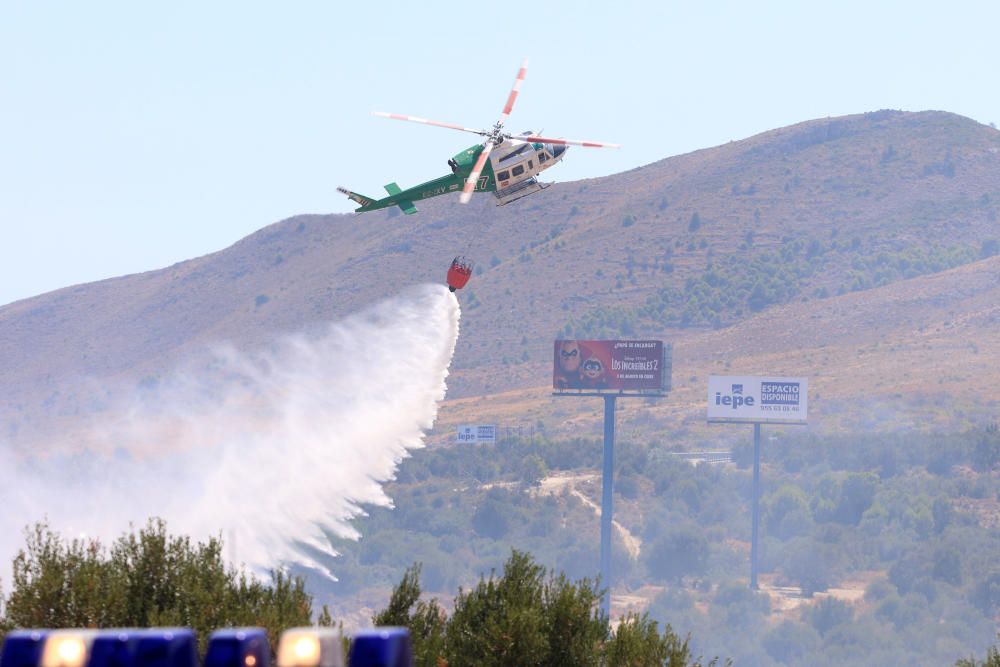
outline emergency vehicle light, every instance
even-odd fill
[[[282,634],[277,651],[277,667],[344,667],[342,636],[339,630],[331,628],[298,627],[287,630]]]

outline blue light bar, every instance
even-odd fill
[[[129,667],[135,664],[133,656],[136,642],[135,634],[141,631],[124,629],[120,630],[106,630],[99,633],[91,648],[91,654],[88,667]]]
[[[7,634],[0,652],[0,667],[38,667],[40,662],[45,641],[49,630],[17,630]]]
[[[349,667],[413,667],[414,660],[410,638],[408,630],[402,627],[380,627],[357,632],[353,638],[351,646]]]
[[[100,631],[91,646],[90,658],[86,667],[198,667],[197,645],[194,632],[186,628],[157,628],[153,629],[124,629]]]
[[[270,667],[270,651],[266,631],[260,628],[234,628],[214,631],[210,637],[203,667]]]

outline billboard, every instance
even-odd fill
[[[555,391],[573,390],[663,392],[670,389],[670,347],[657,340],[555,340],[554,347],[553,385]]]
[[[464,425],[458,427],[457,434],[457,443],[496,443],[496,425]]]
[[[807,420],[808,398],[808,378],[801,377],[747,376],[709,376],[707,416],[710,423],[776,423],[805,424]]]

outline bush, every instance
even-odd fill
[[[820,634],[825,636],[829,631],[840,624],[849,623],[853,620],[854,609],[847,603],[832,597],[825,597],[814,604],[804,615],[808,621]]]
[[[646,551],[646,565],[651,575],[659,579],[679,582],[684,576],[696,576],[705,572],[709,555],[709,544],[702,529],[696,523],[670,527],[664,536],[654,543],[650,549]]]
[[[634,500],[639,497],[640,489],[636,478],[632,476],[621,476],[615,485],[618,492],[623,498],[630,500]]]
[[[800,587],[804,596],[811,597],[814,593],[824,591],[836,580],[840,572],[838,553],[835,546],[807,538],[796,538],[790,542],[785,557],[784,571],[787,578]]]
[[[786,620],[766,634],[763,639],[763,645],[771,657],[783,664],[801,664],[806,657],[814,654],[820,646],[822,642],[815,630],[803,624]]]
[[[13,563],[13,586],[5,604],[0,627],[49,628],[186,626],[195,629],[203,651],[210,633],[220,627],[255,626],[266,627],[273,649],[282,630],[311,623],[311,596],[304,591],[304,580],[272,570],[270,587],[222,562],[222,540],[213,537],[206,543],[192,544],[188,538],[168,535],[164,520],[151,519],[142,530],[120,536],[107,551],[95,540],[65,540],[42,522],[27,531],[27,547],[18,552]]]
[[[486,498],[478,507],[472,518],[472,527],[478,535],[496,540],[505,537],[509,530],[508,514],[504,504],[493,498]]]

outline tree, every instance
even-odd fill
[[[747,304],[751,311],[758,312],[762,310],[768,305],[774,301],[774,295],[772,291],[768,289],[761,280],[755,283],[747,300]]]
[[[799,585],[804,596],[811,597],[814,593],[827,590],[839,575],[839,555],[834,545],[807,538],[796,538],[788,543],[785,553],[784,573],[789,580]]]
[[[801,535],[807,534],[812,527],[813,521],[806,496],[800,487],[784,484],[779,488],[777,492],[764,499],[764,522],[768,534],[784,540]]]
[[[312,597],[305,592],[303,579],[272,570],[270,586],[222,561],[222,540],[213,537],[205,543],[192,544],[189,538],[168,535],[164,520],[152,519],[137,533],[122,534],[107,551],[97,540],[64,540],[43,522],[26,531],[26,548],[19,551],[13,562],[12,588],[4,606],[0,627],[124,627],[187,626],[195,630],[203,646],[211,632],[219,627],[257,626],[266,628],[273,648],[284,628],[311,624]]]
[[[420,600],[421,590],[419,580],[421,569],[420,564],[415,564],[406,570],[400,583],[393,590],[388,607],[374,616],[371,620],[375,626],[396,626],[407,627],[410,631],[416,667],[437,667],[444,651],[444,633],[446,622],[446,614],[434,598],[428,602]]]
[[[955,515],[955,511],[950,501],[945,496],[938,496],[934,501],[932,505],[932,514],[934,522],[934,529],[936,533],[941,534],[952,522]]]
[[[986,658],[982,662],[978,662],[974,657],[967,659],[960,659],[955,663],[955,667],[1000,667],[1000,651],[995,645],[987,650]]]
[[[698,576],[706,570],[709,553],[709,545],[702,529],[694,524],[670,527],[662,538],[655,542],[647,553],[647,566],[651,574],[662,580],[678,581],[685,576]]]
[[[815,603],[804,615],[812,626],[822,635],[826,635],[830,630],[837,626],[852,621],[854,612],[853,608],[848,603],[833,597],[826,597]]]
[[[502,539],[507,533],[509,529],[508,515],[502,502],[492,497],[487,497],[477,509],[472,518],[472,527],[479,536],[495,539]]]
[[[809,656],[814,654],[822,643],[821,639],[814,629],[801,623],[785,620],[779,625],[771,629],[764,637],[762,642],[769,655],[776,660],[783,664],[794,664],[804,662]]]
[[[1000,254],[1000,241],[994,237],[989,239],[984,239],[981,243],[980,258],[985,259]]]
[[[466,665],[549,665],[550,647],[546,631],[544,580],[546,570],[535,562],[526,554],[514,551],[504,566],[503,575],[498,577],[493,572],[488,579],[482,578],[476,587],[467,592],[460,590],[455,602],[454,612],[448,624],[446,635],[448,665],[455,667]],[[588,620],[606,624],[606,620],[599,615],[591,617],[588,609]],[[596,601],[598,592],[585,581],[584,585]]]
[[[851,473],[843,481],[840,488],[840,495],[838,504],[834,514],[834,520],[847,525],[857,525],[860,521],[863,514],[873,503],[879,479],[874,473],[868,472],[864,473]]]
[[[449,619],[435,601],[420,602],[419,565],[409,568],[393,591],[388,607],[372,619],[377,624],[396,624],[410,628],[418,667],[481,665],[593,666],[658,665],[698,667],[701,663],[691,659],[688,638],[681,640],[668,625],[661,634],[656,623],[645,616],[630,615],[622,619],[616,632],[611,634],[608,618],[599,610],[600,590],[595,582],[586,578],[571,583],[563,574],[553,575],[526,554],[515,550],[504,565],[502,575],[493,572],[470,591],[460,590],[454,602],[454,612]]]
[[[520,468],[522,482],[529,486],[536,486],[548,475],[548,470],[543,459],[537,454],[528,454],[522,461]]]
[[[930,575],[932,568],[927,554],[923,551],[908,551],[900,556],[889,569],[889,580],[896,588],[901,595],[905,595],[911,591],[917,581]]]
[[[998,425],[995,423],[988,426],[978,437],[973,447],[972,456],[972,462],[975,469],[981,472],[989,472],[995,468],[1000,458],[1000,430],[998,430]]]
[[[659,633],[656,621],[650,619],[646,613],[641,616],[630,613],[621,619],[614,636],[608,644],[605,664],[609,667],[656,667],[667,665],[671,667],[687,665],[690,659],[689,638],[681,640],[667,624],[663,636]]]
[[[1000,608],[1000,570],[995,570],[988,573],[985,577],[978,581],[973,589],[970,597],[972,602],[985,614],[991,616],[995,615]]]
[[[931,575],[934,579],[946,582],[954,586],[960,586],[962,582],[961,558],[958,552],[951,548],[943,548],[936,553],[934,557],[934,562]]]

